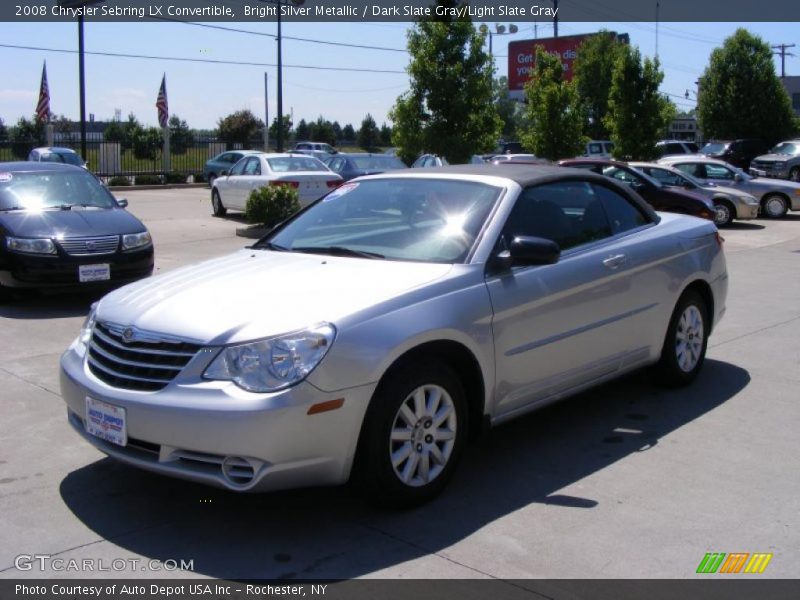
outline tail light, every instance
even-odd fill
[[[335,188],[340,186],[343,182],[342,180],[328,180],[326,183],[328,188]]]
[[[299,182],[293,181],[284,181],[279,180],[275,181],[271,181],[270,184],[272,186],[289,186],[296,189],[299,188]]]

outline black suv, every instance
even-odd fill
[[[708,142],[699,152],[712,158],[723,160],[728,163],[745,170],[749,169],[751,161],[757,156],[767,153],[769,147],[763,140],[755,139],[739,139],[730,141],[719,141],[713,140]]]

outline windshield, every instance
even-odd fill
[[[255,247],[304,252],[313,252],[415,261],[449,263],[464,262],[503,189],[481,183],[455,180],[419,178],[393,179],[376,179],[345,184],[329,194],[276,233],[258,243]]]
[[[54,152],[56,151],[42,154],[41,159],[42,162],[53,162],[64,163],[79,166],[83,166],[83,162],[79,155],[73,152]]]
[[[398,158],[393,156],[378,155],[376,156],[352,157],[352,161],[358,169],[369,170],[375,170],[379,169],[386,170],[390,169],[407,168],[405,164]]]
[[[631,186],[641,186],[647,183],[655,187],[662,187],[661,183],[655,179],[636,169],[627,170],[616,166],[608,166],[603,168],[603,175],[607,176],[626,183]]]
[[[715,142],[711,142],[706,144],[701,150],[700,152],[704,154],[720,154],[724,152],[727,148],[727,144]]]
[[[304,156],[292,156],[290,157],[268,158],[267,162],[270,168],[274,172],[316,171],[330,171],[322,162],[312,157]]]
[[[793,143],[789,142],[782,142],[774,147],[770,152],[774,154],[779,154],[792,156],[793,155],[800,154],[800,144]]]
[[[2,172],[0,165],[0,210],[12,210],[19,209],[33,211],[62,208],[83,207],[110,208],[118,206],[110,193],[104,188],[96,178],[84,171],[72,172]]]

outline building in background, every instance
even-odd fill
[[[787,76],[780,79],[787,92],[791,100],[791,104],[795,115],[800,117],[800,76]]]
[[[703,141],[701,132],[698,125],[697,118],[690,115],[676,116],[670,124],[667,133],[668,139],[697,142],[699,143]]]

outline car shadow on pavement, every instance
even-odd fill
[[[9,296],[0,303],[0,318],[21,319],[26,320],[59,318],[79,316],[88,314],[92,303],[100,299],[108,290],[95,292],[57,293],[52,294],[35,291],[9,291]]]
[[[59,487],[64,504],[91,530],[121,550],[81,548],[81,556],[121,556],[125,550],[150,559],[192,560],[194,573],[225,579],[273,578],[334,579],[363,576],[449,548],[497,520],[538,503],[556,506],[563,510],[591,511],[602,499],[572,495],[563,489],[635,454],[654,451],[667,436],[729,400],[749,384],[750,376],[743,368],[723,362],[708,359],[698,380],[686,389],[666,390],[652,385],[645,370],[495,428],[468,449],[456,474],[445,493],[430,504],[408,511],[390,511],[369,506],[348,487],[310,489],[259,495],[241,495],[154,475],[103,459],[67,474]]]
[[[725,231],[734,231],[739,230],[743,231],[752,230],[761,230],[766,228],[765,226],[756,222],[750,221],[734,221],[729,224],[725,226],[720,229],[720,233],[724,235]]]

